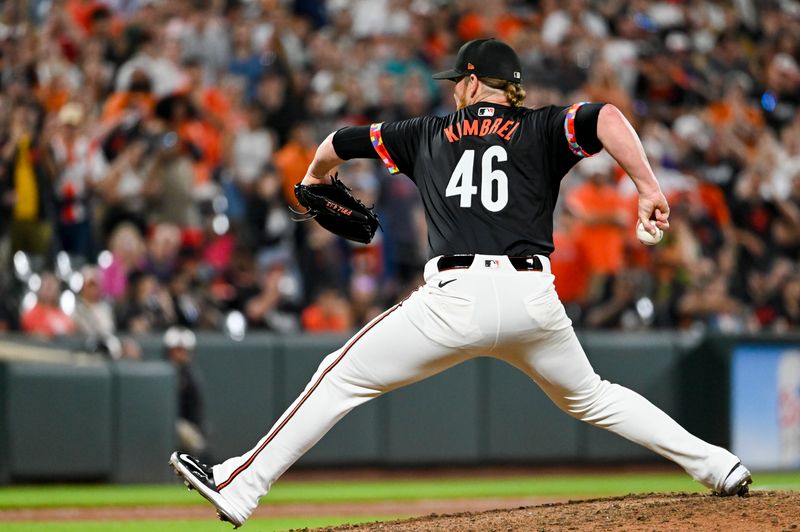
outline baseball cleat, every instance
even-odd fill
[[[731,496],[735,495],[742,496],[746,496],[749,492],[749,486],[752,482],[751,472],[739,462],[733,468],[728,474],[723,482],[722,489],[715,494],[722,496]]]
[[[216,488],[211,468],[194,457],[185,453],[174,452],[170,458],[169,463],[182,480],[189,490],[196,490],[216,508],[219,520],[231,523],[235,529],[243,525],[246,519],[230,504]]]

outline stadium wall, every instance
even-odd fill
[[[129,482],[158,482],[170,479],[165,460],[175,445],[174,426],[177,413],[176,379],[172,366],[161,358],[161,338],[140,337],[144,360],[114,362],[77,352],[79,341],[42,344],[20,337],[6,337],[0,344],[0,483],[68,480]],[[578,463],[639,462],[661,460],[656,455],[607,432],[578,422],[557,410],[537,387],[519,371],[493,359],[481,358],[373,401],[349,414],[299,462],[305,466],[472,464],[511,463]],[[800,337],[732,337],[661,333],[632,334],[583,332],[578,334],[595,369],[605,378],[638,391],[691,430],[711,442],[727,446],[731,441],[730,360],[738,345],[800,345]],[[281,336],[252,334],[239,343],[220,335],[200,334],[195,358],[205,391],[206,428],[211,455],[220,459],[248,450],[302,390],[324,355],[342,345],[344,336]]]

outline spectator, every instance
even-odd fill
[[[70,102],[63,106],[58,114],[59,130],[50,142],[56,174],[55,184],[59,210],[58,225],[61,248],[71,255],[80,257],[85,261],[93,260],[97,254],[94,238],[90,198],[105,166],[97,145],[92,143],[82,130],[85,118],[82,106],[76,102]]]
[[[304,290],[308,293],[317,293],[324,288],[330,286],[348,286],[350,281],[348,267],[349,251],[339,238],[315,224],[305,224],[300,227],[305,231],[306,246],[299,250],[299,265],[304,283]]]
[[[255,259],[252,250],[244,247],[240,247],[234,251],[231,267],[224,279],[217,282],[212,288],[213,295],[220,305],[227,309],[237,310],[244,313],[247,300],[256,295],[259,291]]]
[[[204,415],[204,398],[202,381],[198,372],[193,364],[194,352],[196,345],[196,337],[192,331],[184,327],[172,326],[163,335],[164,358],[174,366],[178,379],[178,409],[176,423],[176,431],[179,450],[199,456],[203,456],[207,450],[207,438],[203,427]]]
[[[29,309],[24,311],[20,319],[22,330],[31,335],[50,338],[72,334],[76,330],[73,320],[59,307],[60,295],[60,283],[54,274],[50,272],[44,272],[41,277],[41,285],[36,295],[36,303]]]
[[[298,298],[297,288],[287,267],[287,257],[276,256],[268,263],[263,265],[257,276],[258,281],[257,292],[245,302],[244,312],[250,324],[255,328],[265,328],[276,332],[287,333],[297,331],[299,327],[298,311],[297,306]]]
[[[103,297],[101,285],[102,274],[99,268],[92,266],[84,266],[81,270],[83,283],[75,309],[74,318],[76,324],[77,332],[87,337],[87,344],[91,351],[102,353],[113,359],[120,359],[137,360],[141,359],[141,347],[137,341],[129,337],[118,337],[114,307],[110,301]]]
[[[239,186],[246,191],[250,190],[254,181],[258,176],[262,168],[271,160],[274,143],[274,138],[270,131],[265,128],[263,116],[260,109],[254,105],[246,109],[247,125],[237,131],[234,138],[231,155],[233,167]]]
[[[685,88],[677,81],[677,69],[673,68],[672,59],[665,49],[646,49],[639,55],[639,71],[634,89],[634,97],[639,108],[645,108],[648,115],[660,122],[668,123],[676,118],[676,110],[685,103],[687,97]]]
[[[296,203],[293,190],[295,184],[301,181],[309,164],[313,159],[317,146],[312,137],[310,127],[305,123],[298,123],[292,127],[286,144],[274,154],[274,163],[282,177],[284,198],[290,205]]]
[[[764,266],[771,253],[772,241],[770,228],[776,217],[776,207],[768,198],[768,187],[762,185],[765,181],[766,169],[762,166],[749,168],[740,176],[737,184],[732,213],[737,225],[735,232],[735,236],[738,248],[740,276],[737,281],[739,293],[743,292],[747,273],[754,268]]]
[[[253,230],[249,238],[258,254],[284,253],[293,251],[294,225],[291,220],[289,210],[283,196],[281,179],[274,168],[270,166],[264,166],[254,186],[247,207],[247,217],[250,226]]]
[[[251,105],[246,111],[247,122],[245,127],[238,129],[234,136],[229,156],[232,169],[232,178],[229,183],[223,183],[225,194],[229,202],[228,215],[236,219],[240,219],[244,217],[246,205],[255,192],[255,185],[264,168],[269,165],[272,158],[275,139],[274,135],[264,127],[263,117],[259,108]]]
[[[509,7],[505,0],[486,3],[474,3],[477,9],[468,11],[460,18],[457,28],[459,38],[465,41],[481,38],[495,37],[507,42],[513,39],[516,33],[523,31],[525,24]]]
[[[8,134],[4,141],[0,141],[0,172],[2,191],[4,219],[10,219],[11,251],[24,251],[43,256],[48,255],[52,250],[52,227],[51,222],[54,216],[54,205],[48,173],[44,165],[43,156],[47,138],[43,140],[37,127],[38,112],[34,107],[27,105],[20,105],[13,108],[10,114]]]
[[[766,76],[766,90],[761,97],[761,103],[766,119],[772,128],[777,129],[791,122],[797,115],[800,108],[800,70],[795,57],[787,53],[783,52],[775,55],[767,67]],[[796,54],[796,42],[794,45]]]
[[[305,331],[315,333],[342,333],[351,330],[353,322],[349,303],[336,288],[330,288],[322,291],[318,294],[313,303],[304,309],[301,316],[302,327]]]
[[[180,150],[176,132],[166,132],[159,138],[160,144],[156,149],[153,172],[154,172],[156,193],[148,210],[149,217],[148,224],[160,224],[164,223],[176,225],[183,229],[197,228],[201,225],[200,220],[199,207],[194,198],[194,188],[195,180],[192,162],[188,155]]]
[[[551,257],[551,269],[555,279],[555,288],[570,317],[576,324],[580,322],[581,308],[586,302],[586,298],[588,294],[589,278],[588,258],[582,243],[576,236],[575,227],[578,221],[568,207],[561,210],[553,236],[555,251]]]
[[[193,106],[200,111],[205,119],[210,121],[213,125],[221,130],[225,130],[225,123],[235,118],[234,108],[235,102],[230,101],[216,83],[209,82],[203,71],[203,66],[199,57],[187,57],[182,64],[186,78],[186,85],[179,89],[178,94],[185,94]]]
[[[243,78],[246,84],[245,92],[248,100],[253,100],[256,95],[256,91],[260,81],[264,75],[267,67],[272,65],[265,64],[269,59],[253,49],[252,26],[247,23],[232,29],[232,56],[228,68],[229,72]],[[273,101],[270,97],[278,98],[281,93],[273,93],[271,90],[261,96],[268,100]]]
[[[780,292],[790,277],[790,266],[784,261],[776,259],[770,267],[760,271],[756,269],[750,270],[747,274],[747,293],[749,304],[748,328],[753,331],[770,330],[778,326],[780,309],[783,303],[783,299]]]
[[[91,337],[106,338],[114,335],[116,331],[116,323],[112,305],[103,298],[100,284],[101,276],[99,269],[92,266],[85,266],[81,271],[83,283],[75,309],[74,318],[76,329],[80,333]]]
[[[148,158],[151,147],[146,139],[135,139],[116,158],[103,179],[97,185],[104,204],[103,215],[103,235],[111,235],[118,224],[125,222],[131,223],[144,230],[146,223],[148,202],[157,195],[159,188],[158,180],[160,177],[152,160]]]
[[[717,131],[733,137],[744,149],[749,157],[752,157],[760,131],[763,126],[764,120],[762,114],[756,106],[749,102],[746,92],[749,78],[740,76],[731,76],[724,90],[723,98],[719,101],[713,103],[709,106],[707,115],[710,123]]]
[[[262,108],[266,124],[278,134],[278,145],[282,146],[291,140],[292,128],[305,117],[302,106],[294,98],[290,91],[288,79],[276,71],[269,71],[260,79],[254,103]]]
[[[425,234],[425,221],[420,206],[421,200],[417,189],[410,180],[400,179],[377,172],[376,191],[379,195],[377,203],[381,217],[383,244],[383,252],[389,255],[386,261],[388,275],[396,280],[400,285],[404,285],[417,276],[424,262],[427,251],[427,240]],[[369,168],[375,173],[373,165]]]
[[[124,119],[129,119],[133,117],[137,120],[150,116],[154,108],[156,100],[152,86],[152,80],[144,69],[134,69],[130,74],[127,84],[110,95],[104,103],[102,117],[105,123],[111,125],[119,124]]]
[[[222,155],[221,136],[211,121],[207,120],[205,112],[195,106],[187,94],[175,93],[161,99],[157,103],[155,109],[156,116],[164,122],[155,124],[156,131],[160,134],[163,149],[174,139],[176,150],[163,150],[166,154],[174,156],[185,156],[193,166],[194,182],[189,184],[197,187],[207,186],[220,161]],[[173,168],[167,168],[165,172],[175,172]]]
[[[595,328],[618,328],[631,329],[640,328],[642,324],[636,308],[637,299],[641,296],[643,289],[641,276],[631,270],[624,270],[614,277],[608,280],[598,302],[588,311],[584,322],[587,326]]]
[[[597,60],[593,66],[588,82],[584,88],[587,98],[591,101],[606,102],[614,105],[622,111],[626,116],[635,118],[633,103],[629,94],[621,85],[616,74],[612,69],[611,65],[603,60]],[[637,125],[633,121],[632,125]]]
[[[177,226],[170,224],[160,224],[155,226],[147,243],[147,255],[144,266],[144,270],[152,274],[162,283],[166,283],[177,270],[181,245],[181,234],[180,230]]]
[[[133,57],[121,65],[117,74],[115,85],[117,91],[121,91],[133,85],[131,83],[134,71],[142,70],[152,82],[153,93],[157,98],[174,93],[181,85],[182,80],[178,66],[171,59],[166,57],[164,53],[166,41],[157,31],[143,30],[139,33],[135,53]]]
[[[708,275],[700,276],[679,300],[677,305],[679,324],[685,327],[700,324],[702,328],[706,328],[717,331],[730,333],[743,332],[746,326],[744,312],[741,303],[730,295],[730,291],[727,279],[721,276],[715,276],[711,270]]]
[[[568,0],[564,9],[557,9],[550,12],[544,20],[542,28],[542,39],[545,44],[551,46],[557,46],[566,39],[584,33],[601,38],[607,36],[607,26],[606,21],[590,8],[584,0]]]
[[[675,328],[681,326],[688,326],[688,324],[681,321],[681,315],[678,306],[681,299],[687,291],[689,284],[696,281],[697,273],[687,271],[687,266],[684,262],[677,240],[668,234],[652,255],[651,268],[653,280],[652,296],[653,310],[653,326],[661,328]]]
[[[176,323],[176,315],[172,300],[168,291],[160,284],[153,274],[135,272],[130,275],[128,294],[121,306],[119,313],[121,328],[132,333],[144,333],[164,330],[168,327]]]
[[[115,228],[109,239],[109,246],[110,250],[107,255],[101,256],[100,264],[102,275],[102,291],[103,295],[118,301],[128,292],[128,278],[131,273],[144,266],[146,249],[141,233],[132,223],[122,223]]]
[[[207,327],[220,321],[213,311],[207,306],[202,294],[195,288],[192,267],[193,257],[189,256],[183,259],[182,267],[176,273],[171,276],[168,288],[176,314],[177,323],[187,327]]]
[[[625,210],[626,205],[612,181],[612,170],[610,158],[600,155],[583,162],[578,168],[586,180],[571,190],[566,197],[567,206],[577,219],[576,238],[586,253],[588,269],[593,273],[590,282],[591,299],[596,299],[603,286],[614,273],[622,269],[624,262],[624,231],[631,228],[631,214]]]
[[[96,3],[91,15],[88,30],[91,43],[96,44],[100,53],[100,58],[112,68],[118,67],[123,61],[127,53],[126,46],[126,42],[119,33],[120,28],[116,21],[112,12],[105,6]],[[91,45],[87,42],[87,48]]]

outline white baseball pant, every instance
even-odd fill
[[[477,255],[469,269],[438,270],[436,257],[425,264],[425,284],[404,300],[370,322],[338,350],[325,357],[307,387],[252,450],[213,467],[214,480],[221,494],[245,516],[249,516],[276,480],[350,410],[386,392],[422,380],[466,360],[479,356],[491,356],[505,361],[529,375],[560,408],[575,418],[611,431],[679,464],[696,480],[710,488],[720,490],[726,474],[740,461],[734,454],[691,435],[657,407],[633,391],[601,379],[589,363],[554,288],[548,258],[540,256],[545,272],[516,271],[506,256]]]

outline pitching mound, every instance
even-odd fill
[[[352,525],[320,529],[326,531],[356,530],[363,531],[477,531],[538,531],[542,532],[563,531],[673,531],[677,530],[728,531],[734,530],[751,531],[800,531],[800,492],[761,491],[753,492],[747,497],[718,497],[707,494],[688,494],[682,493],[630,495],[622,497],[586,500],[526,507],[510,510],[494,510],[477,513],[464,513],[449,515],[431,515],[413,519],[389,522]]]

